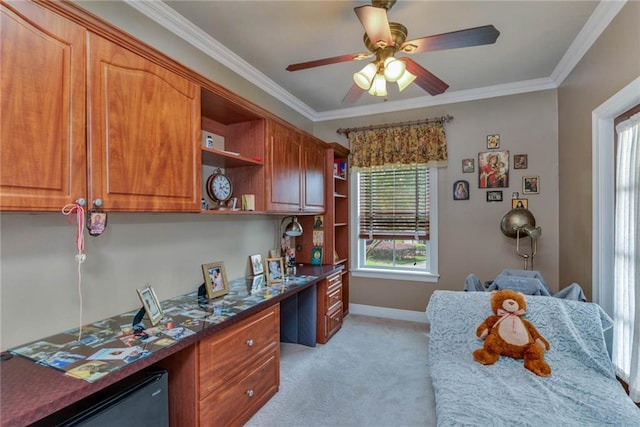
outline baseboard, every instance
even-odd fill
[[[374,306],[350,303],[349,306],[349,313],[351,314],[360,315],[383,318],[422,323],[427,323],[426,313],[423,311],[415,311],[398,309]]]

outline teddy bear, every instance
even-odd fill
[[[544,361],[544,352],[550,349],[549,343],[538,331],[532,323],[522,318],[526,311],[526,303],[523,293],[506,289],[493,292],[491,298],[491,306],[494,314],[488,317],[477,327],[476,334],[480,339],[484,340],[483,348],[477,349],[473,352],[473,356],[476,361],[485,365],[494,364],[502,354],[516,359],[524,359],[524,367],[539,376],[546,377],[551,374],[551,367]]]

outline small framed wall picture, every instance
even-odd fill
[[[500,148],[500,135],[498,134],[493,134],[491,135],[487,135],[487,149],[496,149]]]
[[[503,191],[487,191],[486,196],[486,201],[489,202],[502,202],[503,200]]]
[[[262,274],[264,273],[264,269],[262,260],[262,256],[260,254],[250,255],[250,260],[252,271],[253,276],[257,275]]]
[[[454,182],[453,187],[453,200],[469,200],[469,182],[465,180],[459,180]]]
[[[322,265],[322,258],[323,252],[322,248],[319,248],[315,247],[317,248],[312,248],[311,253],[311,265]]]
[[[205,288],[209,299],[219,297],[227,294],[229,290],[226,274],[223,262],[219,261],[202,265],[202,269],[205,283]]]
[[[475,159],[471,158],[467,158],[469,159],[463,159],[462,162],[462,172],[465,173],[471,173],[475,172]]]
[[[267,264],[267,280],[268,284],[276,283],[284,281],[284,265],[282,256],[277,258],[269,258],[266,260]]]
[[[149,286],[142,289],[137,289],[137,292],[140,299],[152,325],[154,326],[161,320],[163,316],[163,312],[159,301],[153,288]]]
[[[512,199],[512,209],[528,209],[528,199],[527,199],[515,198],[517,199]]]
[[[514,169],[527,169],[528,167],[528,155],[526,154],[515,154],[514,157]]]
[[[523,186],[522,189],[522,194],[539,194],[540,190],[540,180],[539,176],[523,176],[522,181]]]
[[[489,151],[478,153],[478,166],[479,188],[505,188],[509,187],[508,183],[509,173],[509,151]]]

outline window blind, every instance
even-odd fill
[[[414,166],[409,168],[364,171],[360,172],[359,225],[359,237],[365,239],[406,239],[429,240],[429,169],[425,166]]]

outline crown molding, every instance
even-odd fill
[[[318,113],[301,101],[251,65],[208,34],[196,26],[162,1],[122,0],[127,4],[149,18],[189,43],[201,51],[285,104],[311,120]]]
[[[557,85],[549,78],[540,78],[531,80],[453,92],[448,92],[435,96],[425,96],[406,100],[385,102],[377,104],[329,111],[316,114],[316,121],[323,121],[399,111],[448,104],[470,101],[524,93],[551,89],[555,89]]]
[[[399,101],[394,101],[371,105],[318,112],[308,106],[219,42],[196,26],[162,1],[122,0],[130,6],[203,52],[313,122],[324,121],[441,105],[557,88],[563,81],[621,9],[628,0],[601,0],[591,16],[552,73],[550,77],[454,92],[448,92],[434,97],[428,96]]]
[[[550,77],[554,82],[559,87],[562,83],[606,28],[627,2],[627,0],[601,0],[598,5],[572,43],[569,48],[552,73]]]

